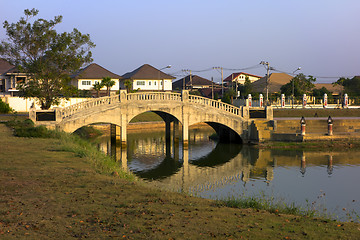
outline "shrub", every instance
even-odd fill
[[[10,113],[14,111],[9,105],[9,104],[2,101],[0,97],[0,113]]]

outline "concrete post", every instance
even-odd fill
[[[331,136],[333,135],[333,121],[331,117],[332,116],[329,116],[327,121],[328,125],[328,135]]]
[[[122,103],[127,101],[127,90],[120,90],[120,102],[122,102]]]
[[[181,97],[183,102],[188,102],[189,100],[189,91],[187,90],[182,90],[182,92]]]
[[[271,106],[267,106],[265,107],[266,115],[266,119],[268,120],[272,120],[273,118],[273,108]]]

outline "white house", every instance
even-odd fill
[[[109,71],[106,69],[95,63],[93,63],[88,66],[82,69],[75,74],[70,77],[72,77],[71,84],[80,90],[93,90],[93,85],[98,82],[102,82],[100,81],[105,77],[110,77],[114,82],[115,80],[115,85],[111,87],[110,91],[113,92],[118,91],[120,88],[120,79],[122,79],[122,77]],[[106,89],[106,87],[103,87],[102,89],[103,93]]]
[[[255,75],[243,72],[238,72],[240,73],[233,73],[226,78],[224,80],[225,83],[229,83],[236,82],[239,84],[244,84],[247,77],[249,79],[251,83],[256,81],[262,78],[262,77]]]
[[[176,78],[167,74],[159,70],[148,64],[145,64],[131,72],[129,72],[123,75],[123,80],[132,80],[132,90],[151,91],[172,91],[172,80]]]

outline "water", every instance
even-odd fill
[[[213,199],[226,199],[230,197],[255,196],[261,196],[267,198],[274,198],[289,204],[293,203],[306,209],[316,209],[321,212],[325,212],[335,219],[359,221],[360,207],[360,150],[342,151],[310,151],[262,149],[255,147],[230,144],[221,144],[208,139],[213,132],[210,128],[190,130],[189,149],[183,149],[180,143],[171,139],[170,144],[165,144],[165,131],[161,130],[136,133],[128,133],[128,146],[126,150],[119,147],[111,146],[109,139],[104,139],[99,147],[108,153],[112,153],[123,166],[145,180],[159,187],[181,192],[188,192],[197,196]]]

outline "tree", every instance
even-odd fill
[[[224,94],[224,95],[221,100],[223,100],[221,101],[229,104],[233,104],[233,97],[237,95],[236,94],[235,91],[231,88],[227,90]]]
[[[0,56],[16,66],[19,71],[27,74],[29,78],[18,86],[21,95],[25,98],[36,98],[43,109],[49,109],[53,104],[58,105],[61,97],[68,97],[76,92],[76,88],[70,85],[70,75],[77,71],[83,66],[91,62],[92,58],[91,48],[95,47],[88,34],[83,34],[75,28],[70,32],[57,33],[55,28],[62,20],[62,16],[55,16],[53,20],[37,19],[31,22],[30,20],[36,16],[39,11],[35,9],[31,10],[27,9],[24,11],[25,17],[21,17],[17,23],[12,23],[4,22],[3,26],[6,31],[7,39],[0,42]]]
[[[282,93],[288,96],[292,95],[293,88],[294,90],[294,95],[295,97],[299,97],[303,95],[304,94],[309,94],[315,86],[314,83],[317,79],[309,75],[307,78],[304,74],[300,73],[301,74],[296,75],[290,82],[284,85],[280,88],[281,92]]]
[[[115,85],[115,81],[113,80],[109,77],[104,77],[101,82],[101,85],[106,87],[107,89],[107,95],[110,96],[110,88]]]
[[[133,83],[131,79],[126,79],[124,83],[125,86],[127,90],[127,92],[129,92],[133,89],[132,88]]]
[[[328,98],[328,100],[332,100],[333,99],[333,95],[332,94],[327,88],[323,87],[320,89],[316,89],[315,87],[312,91],[312,96],[314,96],[314,97],[319,99],[323,98],[325,93],[327,94]]]
[[[343,86],[344,88],[345,93],[346,93],[350,96],[354,97],[355,96],[360,96],[360,76],[356,76],[351,79],[349,78],[341,78],[334,83],[332,84],[337,84]]]
[[[242,96],[246,97],[247,95],[252,93],[252,85],[251,80],[250,82],[248,75],[247,77],[246,75],[244,84],[240,84],[239,89]]]
[[[97,96],[99,99],[100,95],[100,91],[102,87],[103,89],[103,86],[101,82],[95,82],[97,83],[93,84],[93,89],[97,92]]]

